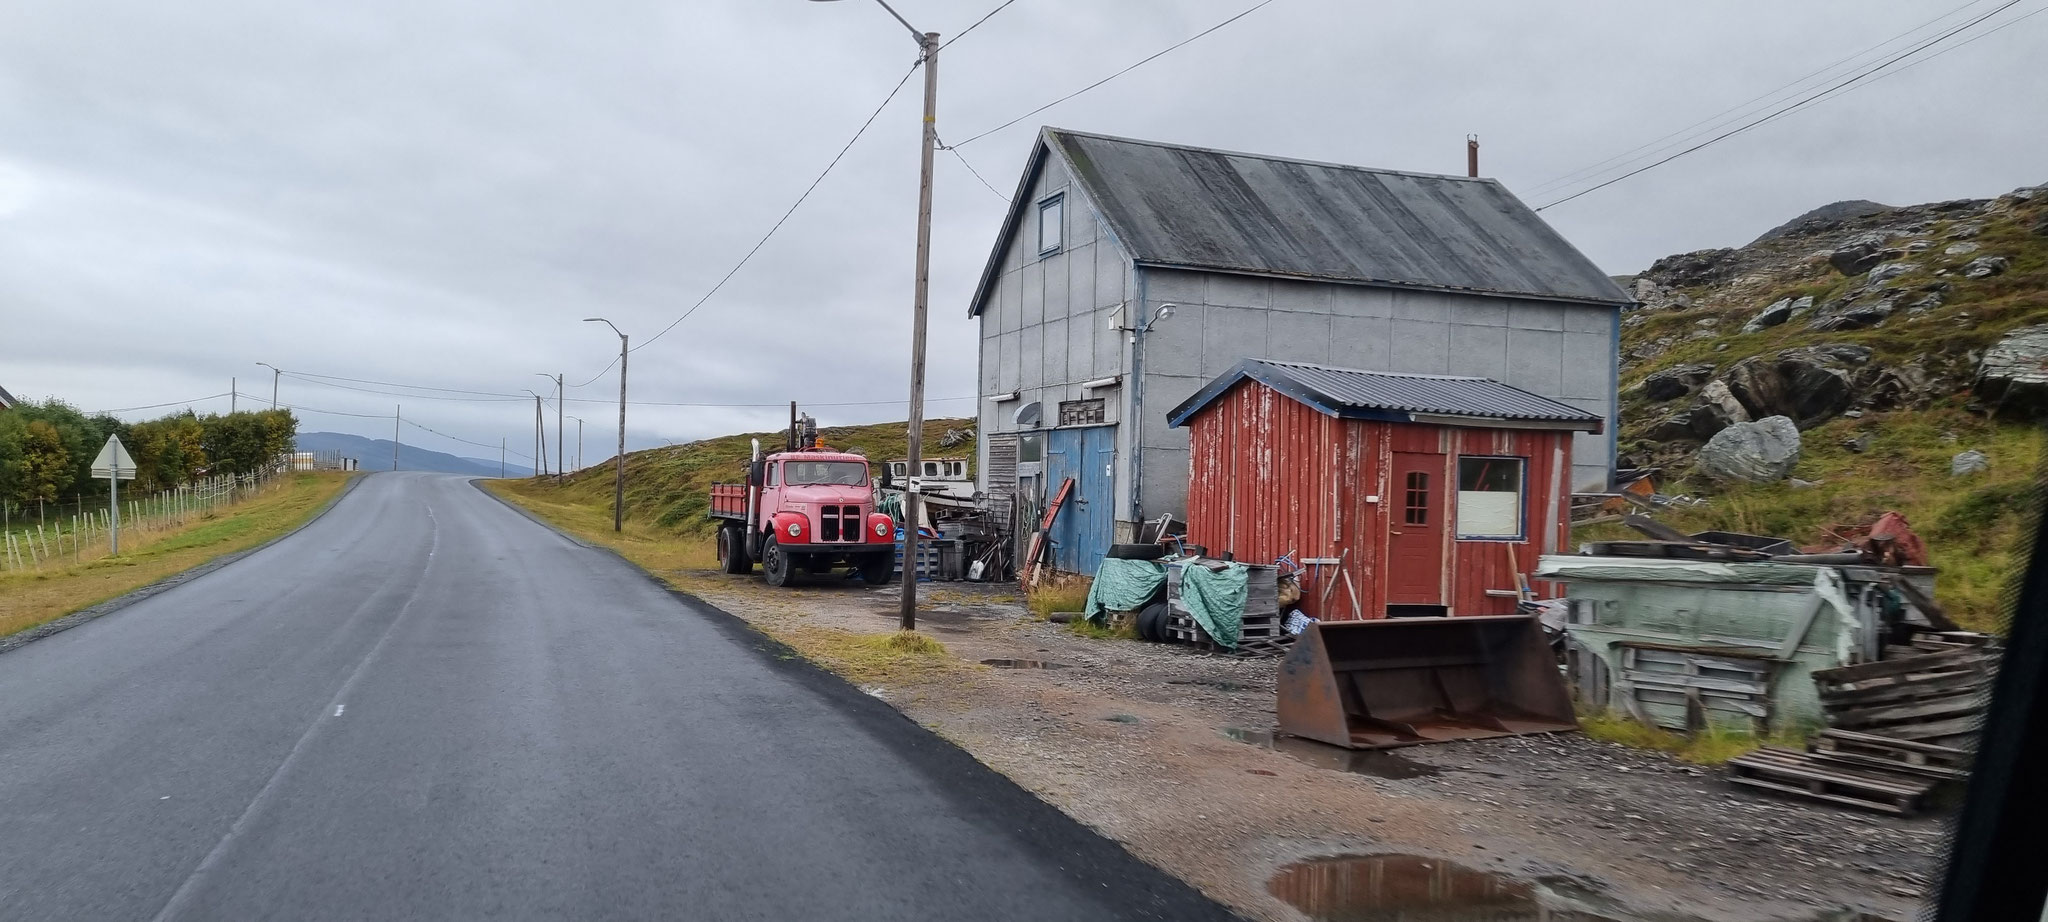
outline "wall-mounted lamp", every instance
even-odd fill
[[[1084,391],[1088,391],[1116,386],[1121,383],[1121,375],[1114,375],[1084,382],[1079,387]]]
[[[993,403],[1000,403],[1017,400],[1020,396],[1020,392],[1014,391],[1008,393],[991,395],[987,399]]]

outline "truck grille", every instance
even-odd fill
[[[819,519],[819,537],[821,542],[858,542],[863,539],[862,522],[864,517],[860,505],[820,506]]]

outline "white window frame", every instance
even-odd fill
[[[1457,541],[1522,541],[1528,538],[1528,459],[1518,456],[1457,455],[1452,494]],[[1465,511],[1465,493],[1491,493],[1503,491],[1465,491],[1464,486],[1464,469],[1467,461],[1478,462],[1512,462],[1516,468],[1517,486],[1515,492],[1516,531],[1510,534],[1468,532]]]
[[[1038,202],[1038,252],[1040,256],[1047,256],[1062,251],[1064,243],[1064,193],[1060,192],[1046,197]],[[1057,209],[1057,220],[1049,224],[1053,232],[1053,238],[1049,246],[1046,238],[1048,225],[1046,218],[1049,209]]]

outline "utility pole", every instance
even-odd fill
[[[630,351],[628,336],[605,318],[586,318],[584,322],[603,322],[620,337],[620,353],[619,357],[620,381],[619,419],[616,461],[614,510],[614,532],[622,532],[623,512],[623,491],[625,475],[625,455],[627,388],[627,365]]]
[[[548,475],[548,458],[545,449],[545,439],[543,397],[529,389],[529,393],[535,397],[536,425],[536,456],[539,466],[534,475],[543,477]]]
[[[937,55],[940,48],[940,33],[919,31],[883,0],[877,0],[878,4],[908,30],[919,45],[925,73],[921,163],[912,336],[911,381],[907,442],[908,468],[904,492],[905,530],[904,555],[904,581],[901,598],[900,627],[905,630],[915,630],[917,598],[916,555],[919,542],[921,447],[929,274],[929,251],[933,185],[933,163],[936,140]]]
[[[503,479],[506,477],[506,439],[501,436],[501,473],[500,478]]]
[[[402,411],[402,405],[395,405],[394,416],[394,440],[392,469],[395,473],[399,468],[400,436],[400,423]]]
[[[558,485],[562,482],[567,459],[564,442],[565,436],[565,429],[563,423],[563,415],[565,411],[565,398],[564,377],[563,373],[558,373],[555,378],[557,387],[558,431],[558,448],[556,466],[556,481]]]
[[[257,365],[269,368],[273,371],[273,388],[272,411],[278,409],[278,379],[282,371],[275,366],[262,362],[258,362]]]
[[[231,377],[231,410],[230,415],[233,415],[237,410],[238,386],[236,378]]]

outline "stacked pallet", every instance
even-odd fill
[[[1828,724],[1833,728],[1897,740],[1918,742],[1956,749],[1973,749],[1975,732],[1988,696],[1995,661],[1987,647],[1963,644],[1953,649],[1813,672]]]
[[[1238,646],[1234,649],[1223,647],[1215,642],[1192,616],[1180,595],[1181,575],[1185,566],[1201,566],[1202,560],[1169,562],[1167,569],[1168,615],[1165,630],[1169,637],[1204,650],[1244,657],[1278,656],[1285,653],[1294,638],[1284,630],[1284,621],[1279,610],[1278,569],[1272,566],[1248,565],[1247,601],[1241,624]]]
[[[1981,643],[1938,638],[1905,647],[1900,658],[1817,671],[1813,674],[1830,727],[1813,739],[1805,752],[1769,746],[1729,762],[1729,772],[1734,783],[1828,802],[1898,814],[1918,812],[1941,783],[1967,779],[1969,760],[1994,673],[1995,652]]]

